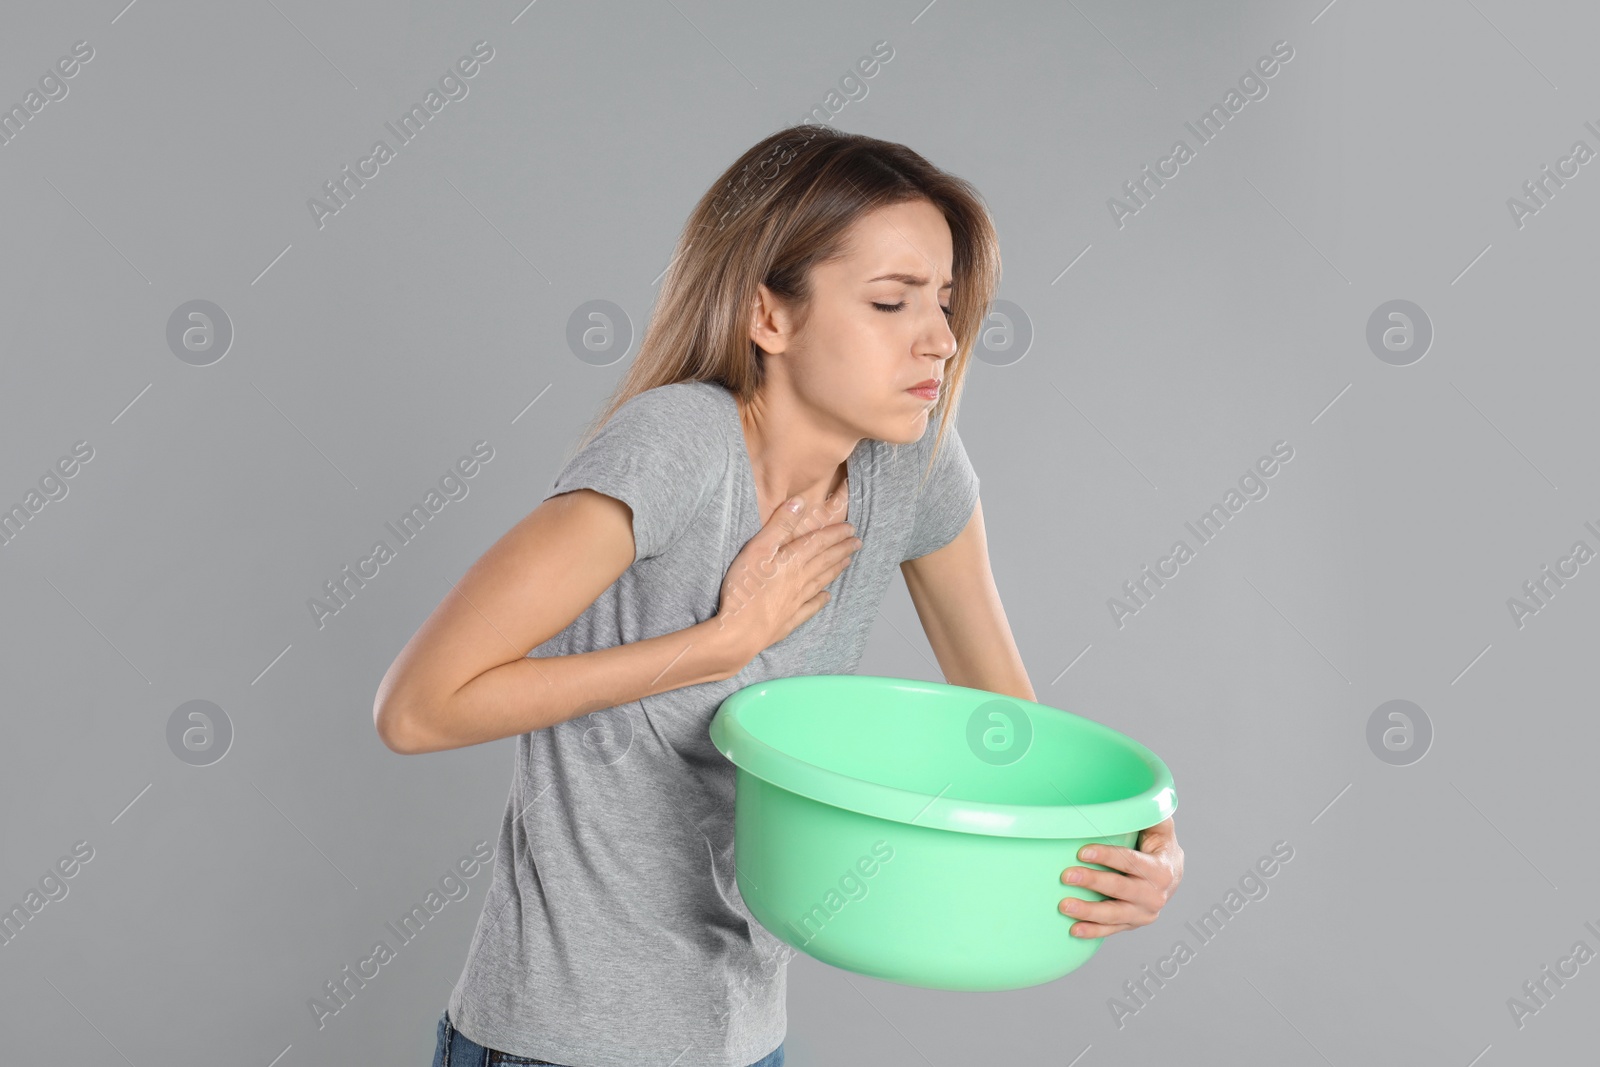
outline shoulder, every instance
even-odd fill
[[[631,398],[612,415],[613,420],[626,413],[629,418],[653,421],[664,426],[679,425],[688,430],[706,431],[713,424],[712,419],[730,399],[730,394],[718,383],[694,380],[675,382],[645,390]]]
[[[672,473],[699,481],[725,467],[729,415],[725,406],[731,403],[731,394],[713,382],[683,381],[650,388],[630,398],[610,415],[583,451],[592,451],[616,457],[626,455],[629,463],[660,469],[675,468]]]
[[[589,488],[627,503],[632,510],[637,560],[659,555],[677,540],[725,483],[728,461],[725,430],[727,411],[717,412],[717,385],[703,382],[679,382],[653,388],[635,395],[613,412],[590,441],[566,464],[546,497],[580,488]]]
[[[684,381],[650,388],[632,397],[614,411],[583,450],[630,454],[635,462],[687,466],[701,472],[708,466],[721,469],[727,448],[726,427],[729,417],[724,405],[731,403],[731,395],[714,382]]]

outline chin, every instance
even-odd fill
[[[921,439],[931,420],[933,408],[923,403],[921,412],[889,420],[882,426],[882,432],[877,435],[878,439],[889,443],[906,444],[913,443]]]

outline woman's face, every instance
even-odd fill
[[[803,329],[781,339],[759,334],[755,338],[769,354],[781,346],[783,355],[768,361],[769,370],[782,374],[800,401],[826,418],[837,419],[845,435],[906,444],[922,438],[934,401],[906,390],[929,379],[944,379],[947,361],[958,349],[947,316],[951,296],[952,236],[942,213],[928,201],[920,200],[881,208],[860,218],[851,232],[845,257],[817,266],[812,273],[813,303]]]

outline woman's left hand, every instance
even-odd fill
[[[1062,882],[1081,885],[1107,897],[1101,901],[1088,901],[1068,896],[1057,906],[1064,915],[1084,920],[1071,925],[1070,934],[1084,938],[1101,937],[1152,923],[1181,881],[1183,870],[1183,850],[1177,841],[1172,817],[1139,833],[1138,850],[1102,844],[1087,845],[1079,850],[1076,858],[1114,868],[1109,871],[1074,866],[1062,871]]]

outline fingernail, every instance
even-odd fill
[[[1082,882],[1082,872],[1077,869],[1070,869],[1067,875],[1067,882],[1075,884]]]
[[[1098,853],[1094,848],[1090,847],[1080,851],[1079,858],[1085,860],[1092,861],[1098,858]]]
[[[786,507],[792,512],[799,512],[803,504],[803,498],[799,497],[795,497],[788,501]]]

